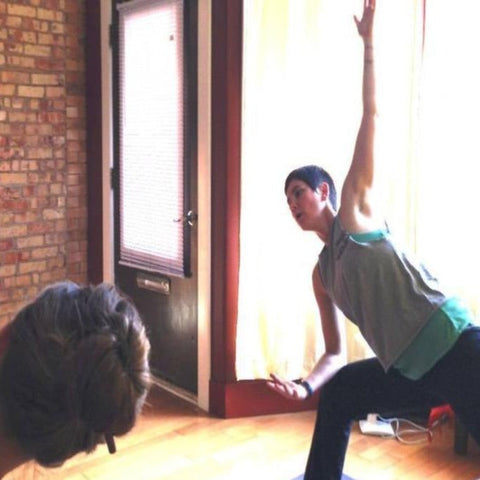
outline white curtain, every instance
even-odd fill
[[[302,232],[291,217],[283,194],[283,182],[290,169],[309,163],[320,164],[332,174],[339,190],[350,162],[361,113],[361,82],[363,51],[353,20],[353,14],[361,15],[363,0],[245,0],[241,234],[239,301],[237,331],[237,378],[264,378],[272,371],[289,378],[303,375],[312,367],[323,348],[319,317],[311,286],[311,274],[322,244],[313,234]],[[457,113],[460,107],[454,100],[459,91],[480,84],[470,68],[475,58],[473,50],[480,42],[473,23],[478,16],[470,15],[469,42],[448,32],[466,22],[448,20],[447,2],[443,0],[428,2],[443,5],[448,23],[434,31],[441,13],[428,17],[427,30],[432,29],[432,40],[425,45],[426,65],[421,78],[423,0],[389,0],[378,2],[376,15],[377,93],[380,116],[377,146],[379,184],[383,186],[380,197],[390,228],[409,248],[428,254],[426,260],[445,267],[444,276],[451,277],[453,271],[445,264],[455,264],[460,253],[470,259],[475,246],[467,249],[462,239],[477,220],[471,217],[473,177],[471,165],[464,180],[457,171],[459,152],[465,164],[478,162],[478,146],[464,146],[467,136],[471,141],[478,126],[479,95],[462,100],[462,107],[478,114],[467,126]],[[444,37],[449,51],[471,49],[465,55],[472,80],[446,76],[438,37]],[[348,355],[350,360],[363,358],[370,353],[354,327],[347,322]],[[461,135],[451,146],[438,146],[438,141],[450,142],[450,135],[426,128],[432,123],[431,117],[442,120]],[[435,94],[432,86],[449,85],[448,96],[453,112],[445,112],[446,101]],[[451,58],[447,61],[452,74],[460,69],[459,58]],[[471,211],[465,220],[459,220],[468,205]],[[470,297],[475,296],[475,286],[469,279]],[[455,7],[455,15],[466,15],[465,9]],[[439,180],[438,166],[445,174],[446,180]],[[474,0],[462,0],[464,4],[474,8]],[[436,256],[432,244],[440,247]],[[467,276],[455,276],[463,283]],[[442,151],[441,163],[437,150]],[[424,103],[420,109],[419,97]]]
[[[359,63],[352,52],[356,49],[351,12],[346,6],[349,2],[328,1],[246,0],[244,16],[244,94],[242,158],[242,192],[239,303],[237,330],[237,375],[238,379],[266,377],[272,371],[289,377],[300,376],[312,366],[323,347],[319,320],[311,285],[311,275],[319,250],[319,240],[312,234],[302,234],[290,216],[283,191],[283,181],[290,170],[305,163],[322,163],[336,175],[344,173],[343,157],[350,155],[356,123],[351,113],[358,110],[359,86],[357,81],[352,89],[352,78],[358,77]]]
[[[417,248],[421,257],[429,264],[435,265],[435,270],[441,278],[447,280],[454,292],[458,292],[468,303],[476,315],[480,314],[480,293],[478,278],[480,267],[480,249],[477,241],[480,236],[480,217],[478,210],[480,203],[479,169],[480,161],[480,30],[478,26],[480,15],[480,3],[476,0],[458,0],[453,4],[445,0],[427,0],[426,40],[422,76],[417,174],[419,185],[417,197]]]

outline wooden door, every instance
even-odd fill
[[[196,69],[195,65],[196,23],[195,3],[182,0],[135,0],[114,3],[113,34],[115,152],[113,177],[115,212],[115,282],[135,303],[146,323],[152,345],[151,364],[154,373],[162,379],[193,394],[197,394],[197,290],[196,141]]]

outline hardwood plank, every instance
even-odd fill
[[[307,458],[316,412],[308,412],[229,419],[214,418],[166,392],[156,391],[149,399],[149,403],[134,430],[127,435],[117,439],[117,454],[109,455],[106,446],[102,445],[90,455],[78,455],[59,469],[51,470],[32,465],[20,468],[10,476],[9,480],[50,479],[75,480],[188,480],[256,480],[261,477],[270,480],[290,480],[302,472]],[[353,430],[346,459],[345,472],[357,480],[474,480],[480,478],[480,448],[470,439],[467,456],[457,456],[453,450],[453,424],[446,424],[436,431],[432,442],[418,445],[404,445],[396,440],[362,435],[356,425]]]

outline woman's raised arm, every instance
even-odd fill
[[[339,212],[340,218],[344,227],[352,233],[372,229],[371,220],[375,217],[371,194],[374,181],[374,159],[375,126],[377,111],[375,93],[375,76],[373,28],[375,9],[375,0],[364,0],[364,8],[362,18],[354,17],[358,32],[364,43],[363,83],[362,88],[363,110],[362,118],[356,141],[354,152],[350,168],[342,188],[341,205]]]

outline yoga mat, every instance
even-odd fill
[[[344,474],[342,474],[342,480],[355,480],[350,477]],[[297,477],[296,477],[292,480],[303,480],[304,477],[303,474],[302,474]]]

